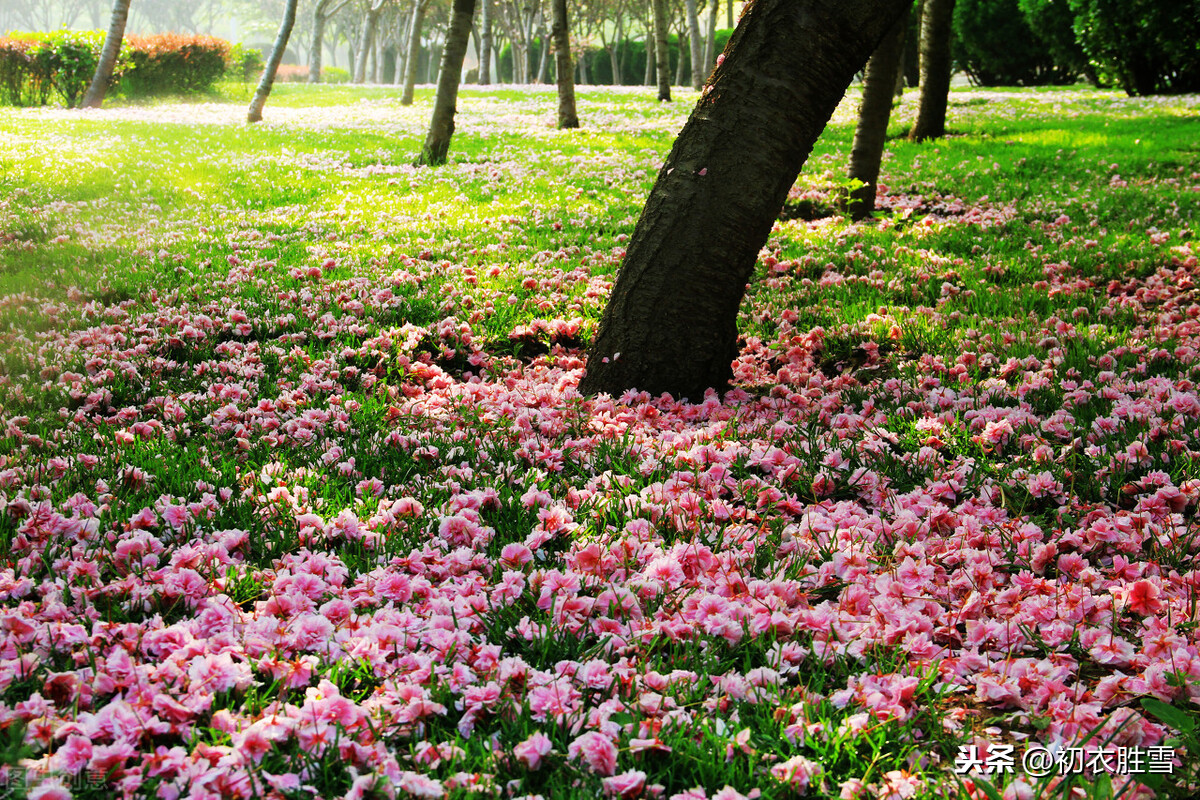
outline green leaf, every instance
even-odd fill
[[[1196,720],[1185,711],[1152,697],[1141,698],[1141,704],[1145,710],[1166,724],[1188,735],[1194,734],[1196,726]]]

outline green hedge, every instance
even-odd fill
[[[0,103],[21,106],[41,106],[57,99],[69,108],[77,105],[94,75],[106,34],[102,31],[61,31],[48,33],[38,32],[28,33],[14,32],[0,39]],[[173,34],[125,37],[113,77],[114,84],[121,94],[138,96],[209,91],[230,67],[231,45],[214,37]]]
[[[13,33],[0,40],[0,102],[22,106],[45,105],[52,96],[57,96],[69,107],[74,107],[82,98],[95,71],[105,34],[98,31],[79,32],[63,30],[50,33]]]

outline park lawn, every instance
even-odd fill
[[[1200,498],[1200,362],[1198,97],[1132,99],[1086,88],[953,92],[947,140],[888,145],[877,222],[855,225],[836,212],[853,127],[853,102],[843,102],[787,202],[743,303],[736,388],[723,398],[579,397],[583,357],[643,202],[696,95],[658,106],[651,90],[580,88],[581,131],[556,132],[550,90],[464,89],[449,166],[413,168],[429,115],[430,91],[406,109],[393,89],[278,85],[262,125],[246,128],[237,86],[228,102],[120,105],[98,112],[0,110],[0,761],[85,797],[495,796],[720,798],[1037,796],[1078,785],[1090,796],[1192,796],[1200,694],[1195,515]],[[1020,754],[1041,747],[1101,749],[1149,759],[1157,773],[1029,776]],[[1013,744],[1013,772],[957,777],[956,757]],[[912,118],[911,93],[892,122],[897,136]]]

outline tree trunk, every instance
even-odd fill
[[[558,129],[579,128],[579,123],[576,110],[574,87],[574,72],[571,61],[569,26],[567,4],[566,0],[553,0],[552,13],[552,34],[555,50],[558,97]]]
[[[456,110],[456,101],[475,8],[476,0],[454,0],[452,16],[444,47],[437,93],[429,131],[419,160],[421,164],[438,165],[446,163],[450,143],[454,128],[454,117]]]
[[[952,70],[951,43],[954,0],[925,0],[921,23],[920,62],[920,97],[917,117],[909,135],[910,140],[917,141],[944,136],[948,97]]]
[[[494,0],[481,0],[482,5],[480,26],[481,30],[480,38],[481,42],[480,50],[479,85],[489,85],[491,81],[491,61],[493,44],[491,11]]]
[[[401,105],[409,105],[413,103],[420,51],[420,40],[423,23],[426,11],[426,2],[418,0],[414,5],[413,17],[408,45],[408,54],[406,58],[406,66],[405,85],[401,100]]]
[[[686,85],[689,73],[689,67],[690,57],[688,53],[689,46],[685,35],[681,34],[678,38],[678,54],[676,62],[675,79],[674,85],[679,86]]]
[[[587,370],[579,389],[586,394],[606,392],[616,396],[632,388],[699,400],[708,388],[724,389],[732,377],[731,363],[738,353],[736,316],[757,256],[800,169],[852,79],[911,0],[758,0],[748,5],[712,81],[676,141],[643,210],[587,358]]]
[[[81,108],[97,108],[101,107],[113,74],[122,43],[130,6],[130,0],[115,0],[112,11],[110,25],[96,70],[88,89],[81,103]]]
[[[863,183],[849,194],[848,208],[853,219],[860,220],[871,216],[874,212],[877,184],[897,78],[900,72],[908,16],[905,12],[887,34],[868,62],[865,70],[861,105],[849,165],[849,177]]]
[[[379,82],[383,84],[394,84],[397,72],[397,47],[393,44],[389,43],[384,49],[382,53],[382,78]]]
[[[270,56],[265,66],[254,96],[249,107],[247,115],[247,123],[253,123],[261,121],[263,108],[272,88],[277,71],[286,50],[288,41],[295,22],[297,4],[298,0],[287,0],[283,18]]]
[[[718,0],[708,0],[709,4],[708,29],[705,44],[705,51],[703,65],[706,78],[713,66],[716,54],[715,51],[715,35],[717,26],[719,5]]]
[[[372,7],[367,12],[360,44],[359,60],[356,64],[353,82],[358,85],[366,82],[368,73],[367,68],[369,60],[373,53],[375,39],[381,8]]]
[[[321,82],[321,75],[324,39],[324,35],[327,19],[324,11],[328,0],[321,0],[313,11],[313,28],[308,83],[316,84]]]
[[[540,27],[537,42],[538,40],[540,46],[539,61],[537,76],[537,83],[542,84],[546,83],[548,79],[549,49],[547,38],[547,34],[543,22]]]
[[[668,40],[667,0],[651,0],[654,20],[653,21],[655,44],[655,52],[658,93],[657,98],[659,102],[671,102]]]
[[[652,32],[648,32],[645,45],[646,61],[644,76],[643,85],[650,86],[655,85],[656,81],[656,60],[654,42],[655,40]]]
[[[733,0],[727,0],[726,13],[727,29],[733,29],[735,26],[733,4]]]
[[[697,0],[685,0],[687,18],[688,36],[690,48],[691,66],[691,82],[693,89],[698,91],[702,88],[705,72],[703,65],[703,41],[700,34],[699,21],[697,7]]]

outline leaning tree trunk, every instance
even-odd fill
[[[552,15],[552,34],[555,50],[558,98],[558,129],[579,128],[579,123],[576,110],[574,87],[574,72],[571,58],[568,13],[566,0],[553,0]]]
[[[474,13],[476,0],[454,0],[452,16],[449,29],[446,35],[435,103],[429,131],[419,160],[420,164],[437,165],[445,164],[453,131],[457,96]]]
[[[731,363],[738,353],[736,316],[757,256],[800,169],[852,79],[911,0],[757,0],[748,6],[708,87],[676,141],[643,210],[587,359],[580,392],[619,395],[632,388],[700,400],[707,388],[725,389],[732,376]]]
[[[480,36],[480,64],[478,81],[480,85],[489,85],[491,81],[491,69],[490,65],[492,54],[493,41],[492,30],[492,5],[495,0],[482,0],[481,17],[480,25],[481,29]]]
[[[908,16],[906,12],[893,26],[869,60],[865,69],[862,100],[849,165],[849,177],[863,184],[849,193],[848,209],[853,219],[860,220],[871,216],[874,211],[878,176],[886,141],[886,136],[897,78],[900,73]]]
[[[920,59],[920,97],[917,117],[909,134],[911,141],[920,141],[944,136],[948,97],[952,71],[951,44],[953,11],[955,0],[925,0],[921,22]]]
[[[408,54],[406,58],[406,70],[404,90],[400,101],[402,105],[409,105],[413,103],[420,51],[420,41],[423,23],[427,6],[427,0],[418,0],[414,4],[414,9],[408,45]]]
[[[265,66],[247,114],[247,123],[253,123],[261,121],[263,108],[273,86],[276,74],[285,52],[290,35],[294,25],[298,0],[287,0],[282,21],[270,56]]]
[[[671,101],[670,90],[669,55],[668,40],[667,0],[651,0],[652,5],[655,46],[656,72],[657,76],[658,94],[657,98],[659,102],[667,102]]]
[[[130,6],[130,0],[115,0],[113,7],[110,25],[96,70],[88,89],[81,102],[81,108],[99,108],[102,104],[113,74],[122,43]]]
[[[703,67],[703,41],[700,36],[699,21],[697,9],[697,0],[685,0],[689,43],[690,47],[691,67],[691,82],[693,89],[698,91],[702,88],[705,75],[705,71]]]
[[[708,0],[709,4],[708,27],[705,44],[705,50],[703,64],[704,73],[706,78],[712,68],[715,57],[715,36],[718,17],[718,13],[719,5],[718,0]]]

